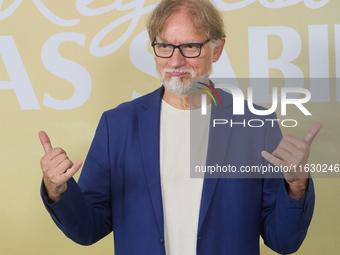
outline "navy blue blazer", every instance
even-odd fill
[[[163,87],[147,95],[121,105],[116,108],[103,113],[77,185],[73,178],[68,181],[67,191],[57,203],[49,204],[43,186],[41,192],[46,207],[56,224],[70,238],[81,245],[90,245],[113,231],[115,255],[158,255],[165,254],[163,214],[160,180],[159,144],[160,138],[160,113]],[[313,183],[310,178],[308,190],[302,200],[296,200],[288,196],[283,178],[270,179],[266,178],[204,178],[197,234],[197,255],[215,254],[249,255],[259,254],[259,234],[263,237],[265,243],[276,252],[285,254],[295,252],[300,246],[305,237],[313,213],[314,203],[314,192]],[[271,127],[271,122],[266,121],[262,128],[231,128],[227,125],[220,125],[224,132],[216,132],[216,128],[210,128],[207,164],[231,165],[236,167],[269,164],[261,156],[261,150],[274,151],[281,138],[279,126]],[[245,119],[276,119],[275,115],[265,117],[252,115],[245,106],[245,116],[232,114],[232,96],[222,90],[218,90],[223,102],[223,107],[212,107],[212,118],[232,119],[236,122],[241,122]],[[213,150],[211,145],[218,141],[225,145]]]

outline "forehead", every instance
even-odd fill
[[[173,42],[173,41],[185,43],[183,42],[200,42],[207,39],[204,29],[197,27],[194,23],[192,15],[185,9],[181,9],[180,11],[174,13],[167,18],[164,24],[161,35],[157,38],[169,42]]]

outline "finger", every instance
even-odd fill
[[[68,160],[68,156],[67,158],[66,154],[60,154],[56,156],[50,155],[56,151],[54,150],[52,150],[49,154],[44,156],[41,160],[41,165],[43,172],[49,172],[49,171],[54,169],[60,165],[63,161]]]
[[[284,136],[281,141],[285,141],[290,143],[294,145],[295,145],[301,142],[301,139],[298,139],[298,138],[288,134],[284,135]]]
[[[50,159],[52,161],[57,165],[61,162],[66,159],[68,159],[66,152],[62,149],[58,147],[59,148],[55,148],[51,151],[50,151],[48,156]]]
[[[72,177],[73,177],[75,173],[79,170],[82,165],[82,161],[80,160],[78,160],[71,168],[67,170],[68,171],[63,174],[64,178],[65,176],[65,181],[67,181]]]
[[[53,149],[49,138],[47,134],[43,131],[40,131],[38,135],[39,135],[40,140],[45,152],[45,154],[46,154]]]
[[[62,174],[64,173],[74,165],[72,161],[67,158],[67,159],[64,160],[58,163],[58,165],[56,167],[56,171],[58,174]]]
[[[269,162],[274,165],[277,166],[283,165],[284,162],[278,158],[274,156],[266,151],[263,150],[261,153],[262,157]]]
[[[276,157],[277,158],[287,162],[291,160],[294,157],[290,151],[285,151],[287,150],[277,147],[279,148],[276,148],[274,152],[273,151],[272,156]]]
[[[295,158],[297,159],[303,157],[303,155],[305,151],[304,149],[305,149],[307,145],[306,144],[304,141],[298,140],[298,143],[294,144],[286,140],[282,139],[278,147],[275,151],[276,153],[278,149],[284,150],[290,154],[289,157]],[[281,157],[280,155],[278,156],[273,153],[273,155],[283,159],[287,161],[286,158]]]
[[[322,127],[322,123],[317,123],[313,125],[308,132],[304,139],[304,141],[310,145],[311,145],[315,137]]]
[[[283,138],[280,142],[278,148],[281,148],[293,154],[297,151],[297,146],[293,143],[289,141],[288,140]]]
[[[57,166],[59,162],[67,158],[66,152],[62,149],[58,147],[56,147],[48,152],[43,158],[46,164],[51,164],[51,166]]]

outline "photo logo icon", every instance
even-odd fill
[[[222,102],[220,97],[216,90],[211,86],[207,84],[201,82],[197,82],[197,83],[207,87],[208,88],[215,93],[215,94],[219,100],[219,101],[222,107]],[[216,107],[217,105],[216,101],[212,93],[206,89],[205,89],[201,87],[197,87],[200,89],[204,91],[211,97],[215,104]]]

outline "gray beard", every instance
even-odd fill
[[[157,71],[160,80],[165,88],[169,91],[182,98],[186,97],[191,94],[197,91],[198,82],[204,82],[208,79],[211,74],[211,70],[205,74],[201,77],[195,77],[195,73],[192,71],[184,71],[192,74],[192,78],[190,80],[189,84],[184,84],[181,79],[180,77],[172,77],[170,81],[167,81],[163,78],[165,77],[165,73],[169,71],[170,70],[163,70],[163,75],[161,76]]]

